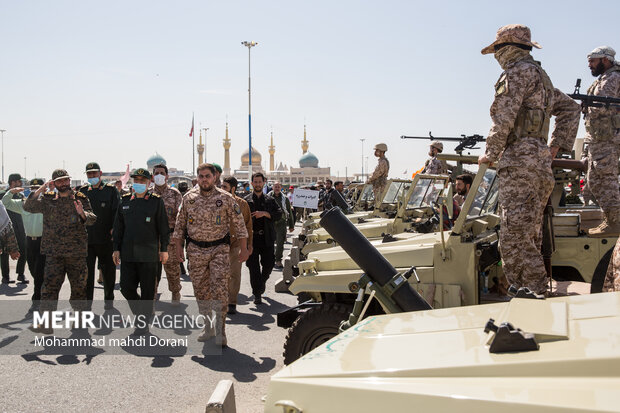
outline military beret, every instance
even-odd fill
[[[70,176],[66,170],[62,169],[57,169],[53,171],[52,176],[52,180],[55,181],[61,179],[70,178]]]
[[[133,178],[138,177],[143,177],[149,179],[151,178],[151,174],[147,169],[143,168],[138,168],[133,171],[130,176]]]
[[[218,164],[216,163],[212,163],[213,167],[218,171],[216,172],[222,173],[223,171],[222,167]]]
[[[86,172],[101,171],[99,164],[95,162],[91,162],[86,165]]]
[[[29,185],[32,186],[41,186],[44,184],[44,180],[40,178],[34,178],[30,181]]]

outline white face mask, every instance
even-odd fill
[[[153,179],[156,186],[160,186],[164,185],[166,180],[165,176],[160,174],[161,175],[155,175]]]

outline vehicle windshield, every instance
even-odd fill
[[[374,197],[373,188],[372,184],[368,184],[364,186],[363,192],[360,198],[360,201],[369,201],[374,200]]]
[[[445,180],[441,179],[427,178],[420,178],[415,186],[407,203],[407,209],[420,208],[418,207],[430,206],[432,202],[436,202],[438,197],[443,189],[445,188]]]
[[[393,181],[390,185],[387,192],[382,201],[383,204],[388,204],[395,203],[397,200],[402,195],[406,182]]]
[[[497,206],[498,192],[498,181],[496,178],[496,171],[493,169],[488,169],[485,174],[476,193],[470,210],[467,218],[473,218],[495,212]]]

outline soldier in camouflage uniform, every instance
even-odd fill
[[[227,342],[225,331],[225,320],[228,302],[228,290],[230,274],[229,255],[230,234],[228,229],[234,224],[241,251],[239,257],[240,263],[248,259],[247,240],[248,235],[239,207],[231,194],[215,187],[215,168],[210,164],[205,163],[198,166],[198,187],[187,192],[183,199],[172,237],[176,244],[176,250],[179,261],[184,261],[183,242],[187,236],[187,248],[190,276],[200,312],[207,320],[205,327],[197,340],[202,342],[216,336],[216,342],[225,346]],[[215,316],[215,325],[208,322]]]
[[[6,209],[4,205],[0,203],[0,252],[7,252],[10,256],[11,259],[16,260],[19,258],[20,254],[18,244],[15,233]]]
[[[446,162],[442,160],[437,159],[437,154],[442,153],[443,149],[443,144],[440,142],[432,142],[430,145],[429,154],[430,158],[425,162],[425,166],[421,174],[448,174],[448,167]]]
[[[378,143],[374,148],[375,152],[374,155],[379,158],[378,163],[372,175],[368,178],[367,183],[373,184],[373,190],[375,202],[376,202],[380,199],[387,184],[387,180],[389,171],[389,162],[385,156],[385,152],[388,150],[387,145],[383,143]]]
[[[532,42],[529,28],[521,25],[508,25],[499,29],[494,43],[482,50],[482,54],[495,53],[495,57],[504,71],[495,86],[495,99],[490,110],[493,124],[487,138],[485,154],[479,157],[479,163],[489,163],[498,162],[499,190],[499,202],[502,209],[500,239],[500,247],[504,272],[509,282],[518,288],[527,287],[536,293],[546,293],[547,278],[541,253],[543,210],[555,184],[550,163],[560,149],[570,151],[575,140],[579,119],[579,106],[571,99],[554,87],[539,62],[534,61],[529,52],[532,47],[541,48],[536,42]],[[552,115],[556,116],[555,126],[549,146],[547,146],[549,120]]]
[[[620,232],[620,197],[618,181],[618,165],[620,138],[620,109],[612,107],[584,107],[586,134],[584,141],[588,146],[588,161],[587,186],[604,212],[604,221],[597,227],[589,230],[589,235],[595,237],[603,237],[618,236]],[[588,95],[615,97],[620,97],[620,65],[615,60],[615,52],[611,47],[603,46],[595,49],[587,56],[592,75],[598,77],[588,90]]]
[[[72,306],[76,310],[82,308],[81,303],[76,303],[77,300],[86,300],[87,262],[88,236],[86,227],[95,224],[96,216],[93,212],[88,198],[82,192],[74,192],[70,186],[70,177],[65,170],[57,169],[52,173],[52,180],[59,193],[47,192],[41,197],[42,192],[49,187],[49,181],[30,194],[24,204],[24,210],[31,213],[43,213],[43,229],[41,245],[41,254],[46,255],[44,278],[41,294],[41,310],[56,310],[58,296],[66,274],[71,286],[71,294],[70,298]],[[53,332],[43,329],[38,330],[44,333]]]
[[[618,238],[613,251],[608,267],[602,291],[605,292],[620,291],[620,238]]]
[[[155,185],[154,192],[160,196],[164,203],[171,235],[174,231],[177,216],[183,197],[177,189],[168,185],[168,169],[166,165],[158,164],[153,167],[153,175],[152,179]],[[167,262],[163,266],[165,270],[168,283],[169,290],[172,294],[172,303],[179,303],[181,297],[180,293],[181,287],[180,275],[181,271],[179,262],[173,250]],[[162,265],[160,264],[159,271],[158,284],[161,276]]]

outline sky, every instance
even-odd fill
[[[245,40],[259,42],[251,51],[253,145],[263,156],[263,167],[267,169],[269,137],[273,130],[276,163],[298,166],[305,123],[311,152],[317,156],[321,167],[331,166],[333,176],[357,173],[363,168],[376,166],[371,147],[380,142],[387,143],[392,177],[403,177],[420,168],[427,156],[429,141],[401,140],[400,135],[439,136],[486,135],[490,127],[489,109],[501,69],[492,55],[481,55],[480,50],[494,41],[498,27],[518,22],[530,26],[533,39],[544,47],[533,52],[559,90],[572,93],[576,78],[583,78],[583,92],[594,79],[588,70],[586,55],[597,46],[608,45],[620,51],[619,2],[608,0],[595,7],[581,1],[326,1],[178,1],[0,0],[0,129],[4,129],[4,177],[13,172],[50,179],[53,170],[64,166],[75,179],[85,179],[84,165],[97,160],[104,171],[123,171],[129,162],[133,168],[145,166],[147,158],[157,152],[165,158],[169,166],[188,171],[192,168],[192,141],[188,135],[194,113],[197,144],[199,128],[206,128],[206,160],[224,165],[222,141],[228,119],[232,169],[240,167],[240,155],[248,146],[248,49],[240,44]],[[602,10],[612,19],[596,21],[586,18]],[[445,143],[445,153],[456,145]],[[583,136],[583,121],[578,135]]]

